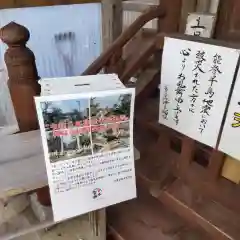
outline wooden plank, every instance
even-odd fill
[[[171,194],[169,194],[166,190],[159,195],[159,199],[166,207],[170,208],[185,219],[193,226],[197,226],[199,225],[204,229],[211,235],[213,236],[213,239],[224,240],[232,240],[234,239],[230,236],[224,233],[223,231],[212,225],[207,220],[177,199],[178,198],[174,198]]]
[[[156,4],[147,2],[142,2],[130,1],[126,1],[124,2],[123,3],[123,10],[126,11],[142,12],[146,10],[150,7],[152,6],[156,6]]]
[[[102,0],[102,25],[103,47],[103,51],[105,51],[117,38],[122,33],[123,17],[122,1],[116,0]]]
[[[157,239],[165,240],[182,239],[210,239],[208,235],[205,232],[198,229],[193,229],[188,227],[183,219],[172,212],[169,208],[165,208],[163,204],[162,204],[152,197],[139,186],[138,200],[137,199],[111,207],[109,207],[108,212],[109,225],[114,231],[118,237],[117,239],[134,240]],[[191,238],[193,232],[195,232],[195,236],[201,237],[203,238]],[[181,238],[178,236],[185,236],[185,238]]]
[[[47,174],[46,174],[44,158],[41,141],[40,134],[39,130],[25,133],[6,136],[0,147],[1,154],[0,161],[0,197],[13,196],[23,192],[26,192],[47,185]]]
[[[15,8],[34,7],[42,7],[47,6],[62,5],[79,4],[90,3],[94,3],[101,2],[101,0],[33,0],[35,1],[29,0],[1,0],[0,5],[0,9]]]
[[[182,213],[180,209],[176,208],[180,215],[184,216],[193,222],[193,219],[196,218],[200,225],[214,237],[214,239],[238,239],[240,232],[240,228],[239,224],[240,218],[238,214],[232,211],[227,208],[216,202],[211,200],[198,192],[193,190],[189,185],[185,184],[182,180],[179,179],[173,183],[164,193],[163,199],[167,201],[164,197],[172,199],[172,201],[176,201],[178,205],[183,205],[182,207],[186,209],[185,214]],[[223,234],[223,238],[219,237]],[[161,201],[161,194],[159,197]]]

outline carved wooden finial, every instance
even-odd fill
[[[0,36],[1,40],[9,46],[20,45],[25,45],[29,39],[30,38],[30,34],[27,28],[21,25],[14,22],[10,22],[10,23],[3,27],[1,30]]]
[[[8,84],[14,107],[20,130],[22,132],[38,129],[38,123],[36,115],[34,100],[34,96],[39,95],[40,91],[40,87],[37,81],[38,81],[39,77],[37,72],[34,53],[26,46],[26,44],[30,37],[30,34],[27,28],[14,22],[10,22],[0,30],[0,37],[3,42],[9,46],[5,53],[4,57],[6,64],[8,72],[9,78]]]

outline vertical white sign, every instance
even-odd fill
[[[36,102],[37,112],[39,120],[44,152],[53,210],[55,222],[73,217],[131,199],[136,197],[136,189],[134,159],[133,136],[133,123],[134,103],[135,93],[134,89],[126,89],[122,89],[93,92],[78,94],[71,94],[37,97]]]
[[[215,25],[216,16],[212,14],[200,13],[191,13],[188,15],[186,29],[185,34],[190,35],[204,37],[208,38],[212,37],[213,32]]]
[[[235,49],[208,44],[166,37],[165,40],[162,62],[161,87],[160,94],[160,101],[159,122],[188,136],[211,147],[215,147],[227,102],[237,63],[239,56],[239,52]]]
[[[231,156],[236,159],[240,160],[240,149],[239,145],[240,127],[240,94],[239,96],[240,88],[240,71],[238,71],[238,73],[237,77],[232,96],[230,102],[225,122],[220,142],[219,146],[219,150]]]

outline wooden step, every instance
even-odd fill
[[[196,183],[198,181],[192,180],[189,186],[190,181],[185,182],[179,178],[176,178],[173,172],[175,166],[171,163],[178,161],[178,154],[169,151],[168,154],[160,148],[153,147],[141,155],[141,159],[136,162],[136,173],[138,182],[141,186],[146,188],[155,197],[169,209],[171,209],[186,220],[193,227],[200,226],[214,238],[212,239],[235,239],[237,240],[240,235],[240,216],[236,213],[223,206],[218,202],[211,200],[208,195],[205,194],[197,188],[193,186],[192,182]],[[192,174],[197,175],[193,168]],[[192,166],[198,166],[194,162]],[[198,182],[204,181],[199,178]]]
[[[158,198],[165,205],[169,207],[189,221],[194,221],[194,220],[208,232],[212,235],[214,235],[216,239],[239,239],[240,233],[240,216],[232,211],[224,207],[220,204],[207,198],[195,191],[195,192],[187,185],[185,184],[179,179],[172,184],[167,190],[161,192]]]
[[[137,199],[133,200],[120,204],[108,208],[108,222],[111,232],[115,237],[115,239],[124,240],[144,240],[148,239],[155,240],[169,240],[204,239],[211,239],[205,232],[195,228],[189,228],[186,223],[182,219],[172,212],[164,207],[164,205],[146,193],[140,192],[139,191]]]
[[[125,47],[124,46],[123,53],[124,65],[126,68],[121,78],[126,84],[129,79],[137,74],[147,67],[151,66],[153,64],[149,65],[149,61],[151,60],[151,56],[155,53],[155,49],[156,33],[145,33],[147,32],[141,30],[136,34],[134,38],[131,39]],[[141,66],[141,68],[138,67]]]

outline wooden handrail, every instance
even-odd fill
[[[82,75],[84,75],[97,74],[107,63],[114,54],[120,50],[146,23],[156,18],[162,18],[165,16],[165,12],[160,5],[158,6],[150,7],[147,11],[137,18],[120,36],[115,40],[111,46],[96,59],[83,73]]]
[[[126,68],[124,72],[120,77],[121,77],[121,81],[124,83],[126,83],[128,79],[130,79],[139,68],[139,66],[142,66],[146,61],[154,52],[156,48],[156,44],[154,40],[145,50],[145,51],[140,54],[138,58],[134,59],[134,61],[129,64]]]

